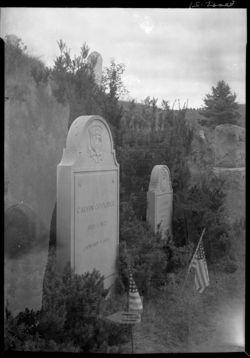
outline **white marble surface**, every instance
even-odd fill
[[[119,165],[116,160],[111,133],[107,123],[104,119],[98,116],[80,116],[73,122],[68,134],[66,147],[61,162],[58,166],[57,179],[57,263],[59,269],[63,269],[67,262],[70,262],[76,273],[80,274],[97,269],[106,277],[104,286],[108,287],[113,282],[116,269],[116,261],[118,252],[119,234]]]
[[[168,231],[170,236],[172,236],[172,222],[173,200],[173,192],[169,168],[165,165],[155,165],[152,171],[150,179],[149,188],[147,195],[147,220],[155,233],[159,230],[163,239]]]

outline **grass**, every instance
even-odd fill
[[[180,295],[183,280],[185,272],[179,273],[179,282],[175,290],[168,288],[162,292],[155,292],[151,298],[144,301],[144,310],[142,316],[142,322],[134,328],[134,353],[164,353],[191,352],[221,352],[244,351],[244,272],[240,266],[236,272],[230,274],[219,272],[214,272],[210,267],[209,271],[210,279],[210,286],[201,294],[195,291],[194,286],[193,277],[191,273],[182,295]],[[123,353],[131,353],[131,343],[128,343],[122,347]]]

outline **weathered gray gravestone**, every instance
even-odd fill
[[[102,57],[98,52],[94,51],[88,57],[88,63],[92,65],[94,73],[96,83],[100,86],[101,85],[102,75],[102,65],[103,61]]]
[[[56,247],[57,267],[61,271],[69,261],[75,273],[81,274],[96,269],[106,278],[104,282],[105,287],[109,287],[114,281],[119,240],[119,165],[116,160],[110,128],[104,119],[99,116],[79,116],[71,125],[67,138],[66,148],[63,153],[62,159],[57,168],[57,219],[56,223],[57,229]]]
[[[155,233],[160,232],[162,240],[163,239],[167,238],[167,235],[172,236],[172,221],[173,193],[170,174],[169,168],[165,165],[155,165],[151,173],[149,188],[147,195],[147,220],[150,225]]]

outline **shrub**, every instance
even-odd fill
[[[58,344],[54,338],[53,334],[47,337],[43,336],[43,331],[40,325],[40,321],[43,317],[41,311],[31,311],[26,308],[24,312],[19,313],[15,318],[10,314],[5,318],[4,327],[4,336],[5,350],[30,351],[45,351],[58,352],[62,351],[69,352],[75,352],[79,349],[72,344],[66,343],[62,343]]]
[[[141,295],[147,295],[149,292],[151,287],[158,287],[163,284],[166,277],[166,270],[168,263],[167,256],[163,248],[164,241],[160,239],[160,235],[154,234],[146,223],[137,219],[136,215],[130,202],[122,202],[121,205],[120,236],[119,259],[118,263],[119,271],[119,277],[116,285],[119,292],[124,292],[128,286],[128,266],[131,265],[135,281],[138,289]]]
[[[8,74],[14,73],[16,72],[24,65],[26,57],[27,57],[26,52],[26,47],[22,42],[21,38],[17,38],[15,45],[11,40],[10,36],[8,34],[5,38],[5,73]]]
[[[229,256],[225,256],[216,261],[215,268],[218,271],[224,272],[228,274],[231,274],[235,272],[238,268],[238,266],[236,262],[232,260]]]
[[[169,263],[168,262],[167,272],[174,272],[178,271],[183,268],[187,267],[189,263],[193,253],[194,249],[194,245],[191,241],[186,245],[180,246],[178,247],[173,244],[175,243],[170,243],[164,247],[164,249],[167,255]]]
[[[31,74],[37,86],[44,84],[47,84],[49,79],[50,70],[46,67],[41,62],[37,61],[38,62],[34,63],[31,69]]]
[[[87,352],[106,351],[112,346],[117,345],[129,339],[126,329],[115,327],[99,318],[100,316],[109,312],[103,308],[104,298],[108,291],[103,286],[103,278],[98,271],[88,272],[83,275],[78,275],[73,273],[68,265],[62,275],[56,274],[53,254],[49,257],[51,261],[47,273],[44,285],[43,305],[41,311],[35,311],[26,309],[14,317],[7,311],[5,322],[5,349],[10,350],[49,351],[72,351]]]

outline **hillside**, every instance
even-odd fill
[[[199,113],[199,109],[190,109],[188,108],[186,112],[186,119],[192,123],[198,124],[199,120],[203,118],[204,117],[200,114]],[[246,109],[246,105],[244,104],[239,104],[239,108],[238,111],[240,115],[240,117],[238,120],[238,125],[244,127],[245,127],[245,121]],[[125,111],[128,111],[129,110],[130,102],[126,101],[119,101],[122,107]],[[143,107],[145,107],[146,106],[142,103],[136,103],[135,101],[134,106],[135,104],[135,110],[141,111]]]
[[[56,199],[56,168],[61,159],[62,153],[66,140],[69,112],[69,108],[58,103],[51,94],[50,82],[43,80],[42,71],[46,68],[39,60],[24,53],[18,48],[9,44],[6,48],[5,102],[4,143],[4,165],[5,199],[4,205],[5,215],[5,256],[10,256],[14,260],[6,258],[5,273],[5,296],[14,312],[25,308],[25,304],[34,308],[40,307],[41,301],[42,282],[47,258],[51,217]],[[32,280],[28,279],[32,276]]]
[[[69,113],[69,108],[58,103],[51,94],[51,84],[46,80],[42,80],[43,65],[40,61],[21,52],[9,45],[6,49],[6,60],[13,59],[6,67],[5,86],[5,95],[7,99],[5,104],[5,209],[20,202],[29,207],[35,212],[39,220],[49,229],[52,212],[56,197],[56,167],[61,158],[63,146],[65,146]]]

